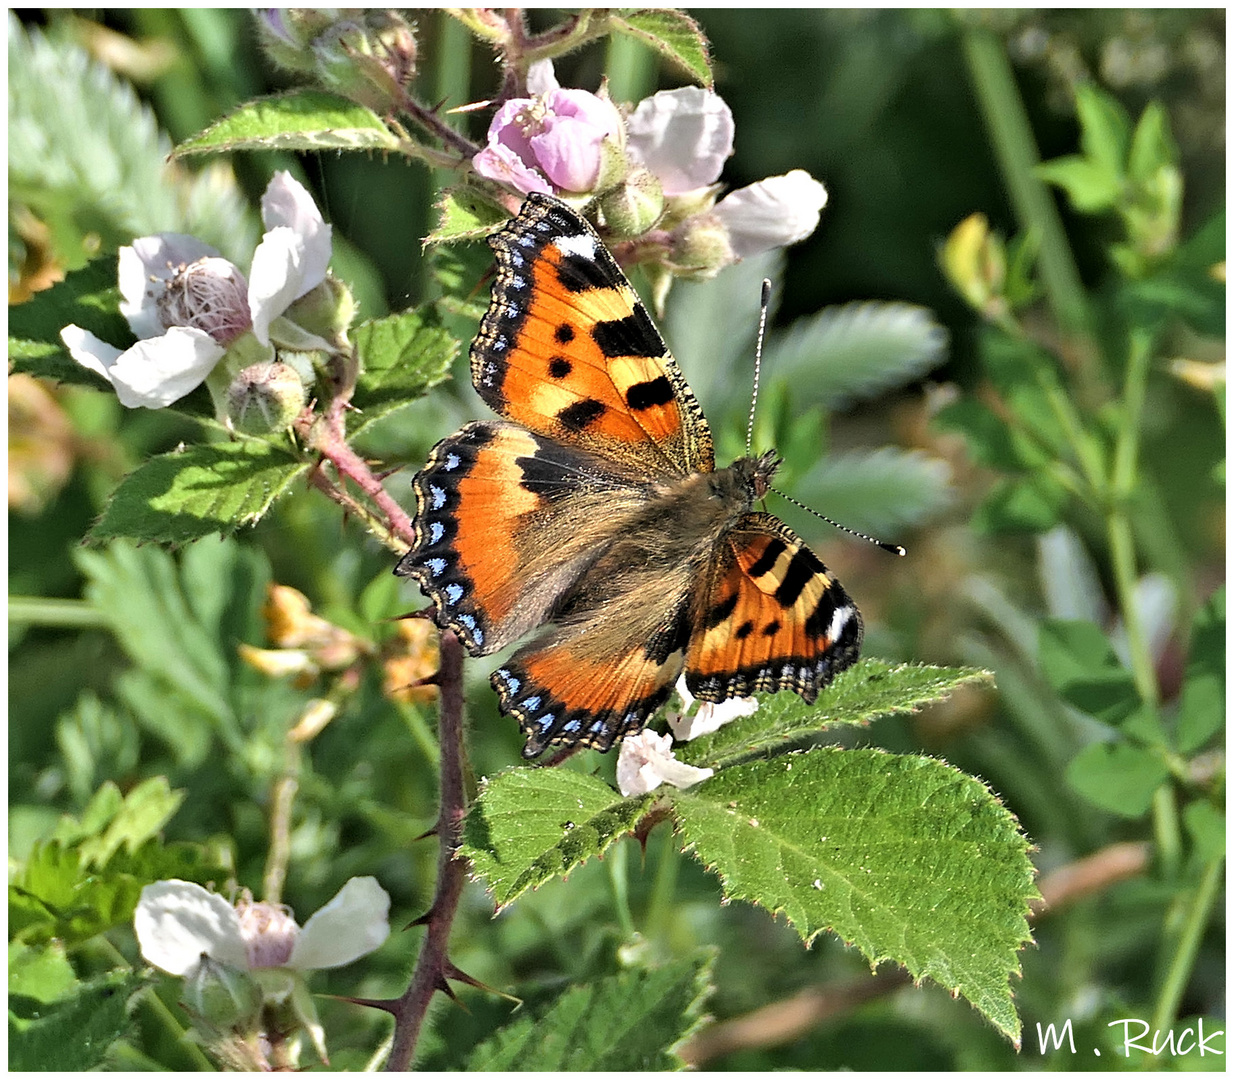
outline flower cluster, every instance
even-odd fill
[[[624,797],[646,794],[665,783],[680,789],[691,787],[714,774],[710,768],[699,769],[676,760],[672,747],[674,739],[684,742],[715,731],[728,722],[755,712],[758,707],[757,699],[750,697],[739,697],[720,703],[700,702],[696,711],[689,713],[695,701],[682,676],[675,688],[682,704],[680,711],[670,711],[666,717],[673,735],[662,734],[646,729],[622,741],[616,769],[618,787]]]
[[[533,64],[528,77],[529,97],[506,100],[492,118],[485,147],[471,159],[474,172],[523,194],[538,192],[597,199],[598,211],[608,229],[619,237],[644,236],[654,229],[667,267],[676,274],[710,276],[729,263],[805,239],[816,227],[828,196],[823,186],[801,169],[761,181],[717,199],[723,162],[732,154],[735,128],[730,109],[717,94],[695,87],[657,92],[624,116],[603,90],[597,94],[558,86],[549,60]]]
[[[120,310],[139,341],[123,351],[76,325],[65,326],[60,336],[75,361],[111,382],[125,407],[164,408],[206,382],[220,415],[243,427],[251,420],[251,409],[272,426],[279,426],[305,402],[305,385],[313,379],[311,364],[301,371],[292,363],[276,363],[276,355],[290,359],[315,351],[330,352],[334,344],[294,321],[288,312],[298,300],[308,309],[315,290],[323,291],[334,316],[350,321],[350,304],[331,290],[326,271],[331,257],[331,232],[307,191],[286,172],[276,173],[262,198],[263,238],[254,254],[248,277],[211,247],[189,235],[165,234],[142,237],[119,250]],[[248,373],[237,389],[231,381],[242,369]]]

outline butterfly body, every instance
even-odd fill
[[[772,452],[716,470],[707,422],[645,309],[591,227],[561,202],[533,194],[518,216],[490,238],[499,260],[494,295],[471,352],[473,385],[504,420],[473,422],[437,445],[415,480],[417,538],[396,571],[414,577],[436,605],[439,623],[456,631],[473,655],[487,655],[534,634],[492,677],[503,711],[515,715],[528,738],[523,754],[534,757],[549,745],[608,746],[643,726],[668,697],[683,669],[692,694],[708,702],[760,690],[792,689],[813,702],[819,688],[857,658],[863,628],[857,608],[809,549],[779,518],[752,509],[767,491],[778,462]]]

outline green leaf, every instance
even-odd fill
[[[1118,725],[1139,707],[1140,701],[1131,672],[1121,664],[1103,630],[1089,621],[1052,619],[1040,624],[1038,644],[1039,667],[1055,690],[1074,707],[1110,725]]]
[[[461,854],[471,860],[474,875],[485,880],[499,908],[508,904],[520,894],[574,868],[608,848],[617,838],[631,830],[653,800],[650,796],[625,799],[600,779],[561,769],[522,768],[508,771],[486,781],[467,817]]]
[[[1057,525],[1069,497],[1065,488],[1045,473],[1022,480],[1006,480],[998,483],[972,516],[972,527],[980,533],[991,534],[1028,532],[1033,533],[1046,532]]]
[[[994,329],[988,329],[981,337],[980,351],[983,365],[1007,407],[1031,439],[1044,450],[1048,459],[1071,457],[1071,443],[1050,398],[1060,401],[1070,393],[1060,375],[1058,363],[1054,356],[1026,340],[1020,340]]]
[[[1075,209],[1080,213],[1099,214],[1117,207],[1123,189],[1121,178],[1117,172],[1112,172],[1099,163],[1089,159],[1076,156],[1066,156],[1037,165],[1034,172],[1042,180],[1058,187],[1066,193]]]
[[[439,215],[437,227],[423,240],[426,245],[461,240],[479,239],[488,235],[496,228],[509,220],[509,215],[504,209],[490,201],[484,194],[472,188],[462,187],[445,191],[437,204]]]
[[[863,302],[825,308],[815,315],[796,321],[785,334],[767,344],[766,369],[791,385],[801,406],[818,403],[829,409],[840,409],[855,400],[871,398],[885,390],[917,379],[946,359],[947,334],[928,309],[903,303]]]
[[[25,1021],[9,1016],[9,1069],[16,1071],[84,1072],[101,1066],[111,1045],[133,1028],[127,1013],[127,1001],[144,983],[142,976],[118,970],[83,985],[77,994],[40,1011],[40,1019]]]
[[[1189,658],[1180,695],[1176,735],[1178,749],[1183,753],[1193,753],[1205,745],[1224,726],[1226,687],[1225,660],[1225,587],[1215,592],[1197,613],[1193,625]]]
[[[367,108],[340,96],[315,90],[296,90],[285,94],[256,99],[242,105],[227,116],[180,143],[173,152],[173,158],[196,153],[215,153],[239,150],[398,150],[400,143],[376,114]]]
[[[459,349],[459,342],[443,328],[434,324],[425,312],[413,310],[361,324],[353,333],[357,351],[363,362],[363,370],[357,381],[353,402],[359,413],[352,418],[350,434],[354,435],[376,420],[412,402],[446,379]]]
[[[1146,107],[1138,122],[1132,139],[1128,167],[1129,176],[1133,181],[1143,183],[1153,178],[1159,170],[1173,168],[1178,165],[1179,156],[1177,147],[1171,135],[1168,114],[1160,102],[1152,100]]]
[[[988,406],[975,398],[964,397],[946,406],[935,417],[936,424],[945,430],[958,431],[964,435],[969,452],[976,463],[1005,472],[1021,472],[1039,467],[1050,459],[1050,455],[1015,428],[1009,425]]]
[[[184,801],[184,792],[172,791],[166,777],[154,776],[140,783],[129,792],[109,822],[105,831],[84,841],[78,849],[84,865],[99,867],[105,866],[122,846],[130,853],[154,837],[172,817]]]
[[[901,529],[922,523],[946,507],[951,501],[950,469],[946,462],[919,451],[886,447],[871,451],[855,451],[830,455],[792,485],[796,497],[810,506],[825,508],[827,515],[849,526],[879,536],[887,536]]]
[[[1071,787],[1096,806],[1128,818],[1139,818],[1151,807],[1155,791],[1168,778],[1169,770],[1165,763],[1153,752],[1124,742],[1093,743],[1080,751],[1067,767],[1066,778]]]
[[[702,86],[712,88],[713,82],[708,43],[697,22],[681,11],[661,9],[626,10],[610,18],[610,25],[614,31],[633,37],[680,67]]]
[[[10,942],[8,961],[10,1002],[13,997],[19,997],[43,1004],[50,1003],[68,994],[77,984],[77,976],[67,957],[66,948],[62,942],[53,941],[43,946],[32,946],[17,942]]]
[[[186,543],[215,533],[227,535],[262,518],[275,500],[309,469],[307,465],[285,450],[260,440],[247,439],[237,442],[197,445],[154,457],[129,474],[115,490],[100,519],[87,534],[87,542],[101,543],[118,537],[172,544]]]
[[[1188,804],[1183,811],[1184,823],[1201,860],[1206,862],[1223,856],[1226,850],[1226,817],[1219,809],[1206,802],[1197,800]]]
[[[658,968],[626,971],[588,985],[570,987],[548,1007],[528,1016],[524,1013],[476,1047],[464,1066],[468,1072],[527,1071],[658,1071],[682,1069],[683,1061],[671,1052],[700,1025],[702,1004],[710,989],[710,958],[698,957],[672,962]]]
[[[955,689],[963,685],[988,684],[993,680],[989,672],[971,668],[947,668],[916,664],[894,664],[867,658],[842,673],[822,691],[814,704],[809,706],[794,694],[759,695],[759,711],[725,725],[715,732],[674,748],[679,759],[694,766],[721,769],[777,749],[782,751],[837,725],[865,724],[881,716],[914,712],[922,706],[946,699]]]
[[[1081,127],[1080,142],[1081,148],[1086,157],[1114,176],[1121,176],[1125,170],[1131,131],[1129,116],[1118,100],[1088,82],[1078,84],[1076,91],[1077,116]]]
[[[70,271],[62,281],[28,301],[9,308],[9,356],[12,373],[21,372],[65,383],[83,385],[110,391],[110,384],[72,359],[60,338],[60,330],[73,323],[119,348],[126,348],[135,340],[127,323],[119,313],[116,259],[95,259],[79,270]]]
[[[955,994],[962,994],[1005,1035],[1017,1043],[1020,1029],[1008,981],[1019,969],[1017,951],[1028,939],[1028,901],[1036,895],[1027,843],[1014,818],[982,783],[937,760],[866,750],[819,749],[729,768],[673,798],[681,833],[703,864],[719,874],[726,898],[747,900],[784,915],[807,943],[826,929],[859,948],[872,966],[888,958],[907,968],[915,979],[931,978]]]

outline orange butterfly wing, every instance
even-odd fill
[[[552,439],[628,463],[647,472],[691,473],[715,468],[711,437],[703,414],[645,308],[594,230],[586,221],[554,199],[532,193],[517,216],[490,237],[499,267],[490,305],[471,350],[472,381],[479,395],[499,414]]]
[[[837,580],[796,534],[777,518],[764,512],[747,514],[721,541],[708,586],[698,597],[693,635],[686,659],[686,687],[701,700],[715,702],[760,691],[794,690],[811,704],[822,687],[857,659],[864,631],[860,613]]]

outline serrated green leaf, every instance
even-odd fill
[[[458,341],[446,330],[433,324],[424,312],[413,310],[361,324],[353,333],[357,351],[363,362],[363,370],[357,381],[353,402],[358,412],[353,415],[349,433],[353,435],[376,420],[415,400],[446,379],[460,346]]]
[[[499,908],[506,905],[522,893],[572,869],[605,850],[617,838],[630,831],[652,801],[651,797],[624,799],[602,780],[565,770],[524,768],[505,772],[487,781],[468,813],[461,854],[471,860],[474,875],[485,880]]]
[[[164,232],[189,233],[213,245],[234,262],[250,256],[259,234],[257,217],[241,193],[228,163],[220,161],[193,171],[168,167],[171,140],[159,130],[153,110],[140,100],[130,85],[89,54],[71,34],[46,35],[10,14],[8,44],[9,105],[8,148],[10,204],[28,207],[50,230],[54,252],[71,269],[82,266],[98,250],[112,251],[138,236]],[[98,335],[118,345],[119,339]]]
[[[127,1013],[127,1003],[130,996],[142,987],[144,978],[125,970],[102,976],[82,986],[78,993],[43,1010],[39,1019],[24,1021],[9,1016],[9,1069],[16,1071],[47,1071],[75,1073],[98,1068],[102,1064],[111,1045],[132,1029]]]
[[[872,965],[890,958],[918,979],[928,977],[965,998],[1009,1038],[1018,1042],[1020,1026],[1012,1001],[1008,978],[1019,971],[1017,951],[1029,938],[1028,901],[1036,895],[1027,841],[1011,815],[983,784],[940,761],[873,750],[820,749],[732,767],[673,798],[679,829],[698,859],[720,876],[726,898],[747,900],[785,917],[807,943],[826,929],[857,946]]]
[[[785,334],[768,343],[765,363],[770,374],[789,382],[801,404],[820,404],[829,409],[838,409],[853,401],[873,397],[887,389],[912,381],[946,360],[947,333],[927,308],[901,303],[863,302],[825,308],[813,316],[796,321]]]
[[[552,1005],[533,1016],[522,1015],[476,1047],[465,1065],[466,1071],[657,1071],[682,1069],[684,1062],[671,1052],[699,1026],[702,1005],[710,989],[710,958],[702,957],[675,961],[658,968],[627,971],[589,985],[569,987]]]
[[[1113,209],[1122,195],[1123,187],[1119,174],[1111,172],[1095,161],[1077,156],[1066,156],[1038,165],[1035,170],[1037,177],[1058,187],[1066,193],[1075,209],[1082,213],[1097,214]]]
[[[152,458],[128,475],[116,489],[101,517],[86,536],[88,543],[101,543],[118,537],[172,544],[187,543],[212,534],[227,535],[260,519],[280,495],[309,470],[307,465],[287,451],[260,440],[246,440],[227,443],[196,445]]]
[[[793,485],[794,495],[809,506],[822,508],[828,516],[849,526],[879,536],[888,536],[904,528],[920,524],[947,506],[951,500],[950,469],[946,462],[919,451],[886,447],[871,451],[855,451],[829,455]]]
[[[632,36],[682,68],[702,86],[711,88],[713,83],[708,44],[698,24],[684,12],[664,9],[625,10],[611,18],[610,23],[614,31]]]
[[[471,240],[483,238],[510,218],[505,210],[494,204],[481,193],[467,188],[456,188],[443,193],[437,204],[438,221],[436,226],[424,241],[425,245],[461,240]]]
[[[1132,675],[1119,661],[1107,637],[1096,624],[1081,620],[1050,619],[1041,624],[1039,631],[1038,650],[1039,667],[1055,690],[1073,706],[1107,724],[1118,725],[1141,704]]]
[[[183,802],[184,792],[172,791],[166,777],[156,776],[143,781],[130,791],[102,834],[84,841],[79,849],[84,866],[103,867],[122,846],[131,853],[156,835],[171,818]]]
[[[992,683],[992,673],[975,668],[948,668],[917,664],[894,664],[869,658],[844,671],[822,691],[813,706],[793,694],[759,695],[759,711],[725,725],[716,732],[675,748],[678,759],[694,766],[722,769],[772,750],[782,750],[838,725],[865,724],[881,716],[913,712],[925,705],[946,699],[959,686]]]
[[[400,142],[373,111],[346,98],[315,90],[296,90],[285,94],[256,99],[242,105],[222,119],[180,143],[173,152],[174,158],[199,153],[216,153],[240,150],[398,150]]]
[[[1190,654],[1180,695],[1176,735],[1178,749],[1184,753],[1193,753],[1205,745],[1224,726],[1226,687],[1225,656],[1225,592],[1224,588],[1216,591],[1197,613],[1193,624]]]
[[[1128,818],[1137,818],[1143,815],[1151,805],[1155,791],[1169,776],[1168,766],[1153,752],[1122,742],[1091,744],[1080,751],[1069,764],[1066,773],[1067,782],[1094,805]]]

